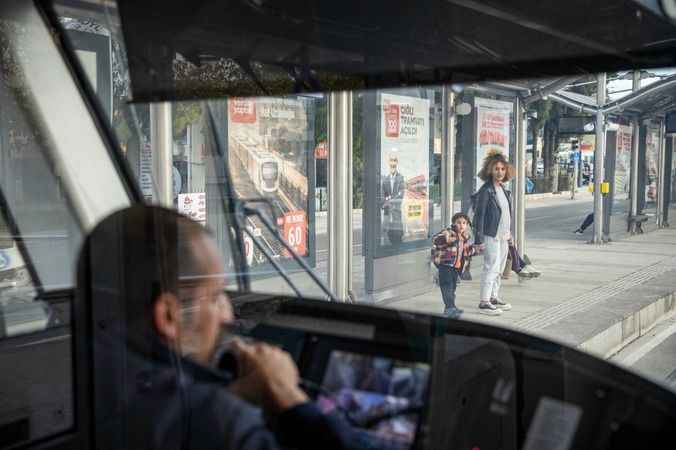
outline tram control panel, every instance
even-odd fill
[[[299,366],[303,387],[323,413],[338,415],[352,426],[361,430],[360,436],[369,443],[369,449],[385,446],[394,449],[412,449],[419,436],[428,399],[430,379],[430,361],[423,355],[413,353],[402,348],[380,346],[372,342],[360,340],[264,325],[258,327],[252,335],[257,338],[277,343],[292,353]]]
[[[585,448],[642,448],[643,443],[655,441],[676,422],[666,406],[653,403],[641,394],[634,376],[622,380],[606,365],[597,364],[593,357],[544,341],[540,341],[505,330],[490,334],[479,324],[351,305],[334,305],[323,301],[296,301],[276,303],[275,310],[243,333],[251,338],[275,344],[287,350],[298,364],[303,387],[323,413],[338,415],[357,429],[367,448],[416,449],[437,449],[474,448],[539,450]],[[598,446],[587,447],[589,439],[596,439]],[[650,432],[637,432],[648,423]]]
[[[331,305],[326,305],[331,311],[318,311],[315,307],[312,316],[298,310],[299,302],[283,304],[279,314],[272,314],[244,334],[250,337],[277,345],[287,350],[298,364],[302,386],[323,413],[337,415],[357,429],[367,448],[413,449],[424,448],[464,448],[473,429],[484,430],[482,439],[474,444],[494,448],[508,440],[515,444],[501,448],[517,448],[513,409],[515,396],[513,390],[515,374],[513,360],[507,345],[489,339],[448,335],[441,328],[435,332],[430,322],[413,317],[402,319],[401,313],[391,311],[392,320],[374,321],[365,316],[335,314]],[[495,413],[475,415],[463,433],[455,434],[449,431],[460,426],[477,410],[490,410],[492,402]],[[500,401],[494,402],[492,398],[496,385],[503,386]]]

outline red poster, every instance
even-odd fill
[[[284,213],[283,222],[283,227],[282,236],[293,250],[298,254],[302,256],[307,254],[307,219],[305,211],[300,210]]]
[[[384,110],[386,125],[386,136],[391,138],[395,138],[399,137],[400,123],[399,125],[400,115],[400,109],[398,104],[392,104],[388,102],[384,102]]]
[[[328,145],[326,141],[322,141],[316,146],[314,151],[315,159],[327,159],[328,157]]]
[[[254,100],[250,100],[238,98],[229,99],[229,113],[231,121],[235,123],[256,123],[256,109]]]

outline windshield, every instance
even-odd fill
[[[676,165],[673,138],[676,128],[676,69],[631,67],[607,72],[546,73],[547,77],[390,87],[280,96],[262,96],[277,78],[260,71],[257,77],[225,57],[190,54],[187,45],[174,53],[168,70],[175,85],[199,87],[207,81],[214,89],[194,93],[193,98],[210,97],[208,102],[188,100],[147,103],[148,98],[187,98],[186,89],[171,94],[136,75],[159,65],[150,60],[130,71],[139,61],[124,43],[129,44],[114,0],[93,11],[74,7],[71,2],[56,2],[57,12],[77,58],[110,121],[120,148],[147,202],[166,204],[217,231],[225,212],[208,201],[210,184],[249,207],[250,213],[241,218],[241,242],[251,284],[239,292],[296,294],[325,299],[324,283],[338,300],[481,322],[558,341],[629,368],[676,390],[676,324],[672,315],[676,290],[676,234],[669,226],[676,196]],[[249,80],[245,90],[220,89],[223,82],[235,79],[233,70]],[[456,45],[487,57],[492,49],[457,39]],[[164,158],[164,171],[172,182],[162,183],[156,158]],[[222,147],[224,159],[209,158],[210,146]],[[321,282],[309,278],[302,265],[310,266]],[[227,169],[227,180],[215,175]]]

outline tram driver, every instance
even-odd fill
[[[96,389],[116,389],[115,397],[97,394],[93,398],[117,398],[111,405],[98,403],[96,420],[101,421],[98,411],[117,425],[113,427],[97,426],[98,448],[188,449],[203,450],[212,448],[237,450],[290,448],[303,449],[335,449],[358,448],[351,427],[335,417],[322,414],[299,387],[299,374],[294,362],[286,352],[266,344],[236,343],[236,355],[239,377],[231,380],[209,367],[222,330],[233,321],[232,307],[225,291],[224,265],[215,242],[204,227],[172,211],[157,207],[135,206],[115,213],[99,224],[85,242],[79,264],[79,289],[90,286],[91,302],[111,308],[108,296],[119,294],[124,326],[114,327],[122,332],[125,359],[110,364],[110,373],[124,369],[125,375],[95,384]],[[97,370],[97,377],[109,376],[105,371]],[[95,351],[101,351],[101,345],[95,343]],[[263,415],[274,420],[265,421]],[[124,405],[114,410],[113,405]]]

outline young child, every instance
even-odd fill
[[[478,253],[480,249],[469,242],[470,219],[465,213],[456,213],[452,219],[452,226],[441,231],[433,237],[432,259],[439,272],[438,277],[443,300],[445,305],[444,314],[449,317],[457,318],[463,311],[455,306],[455,292],[458,283],[472,256]]]

